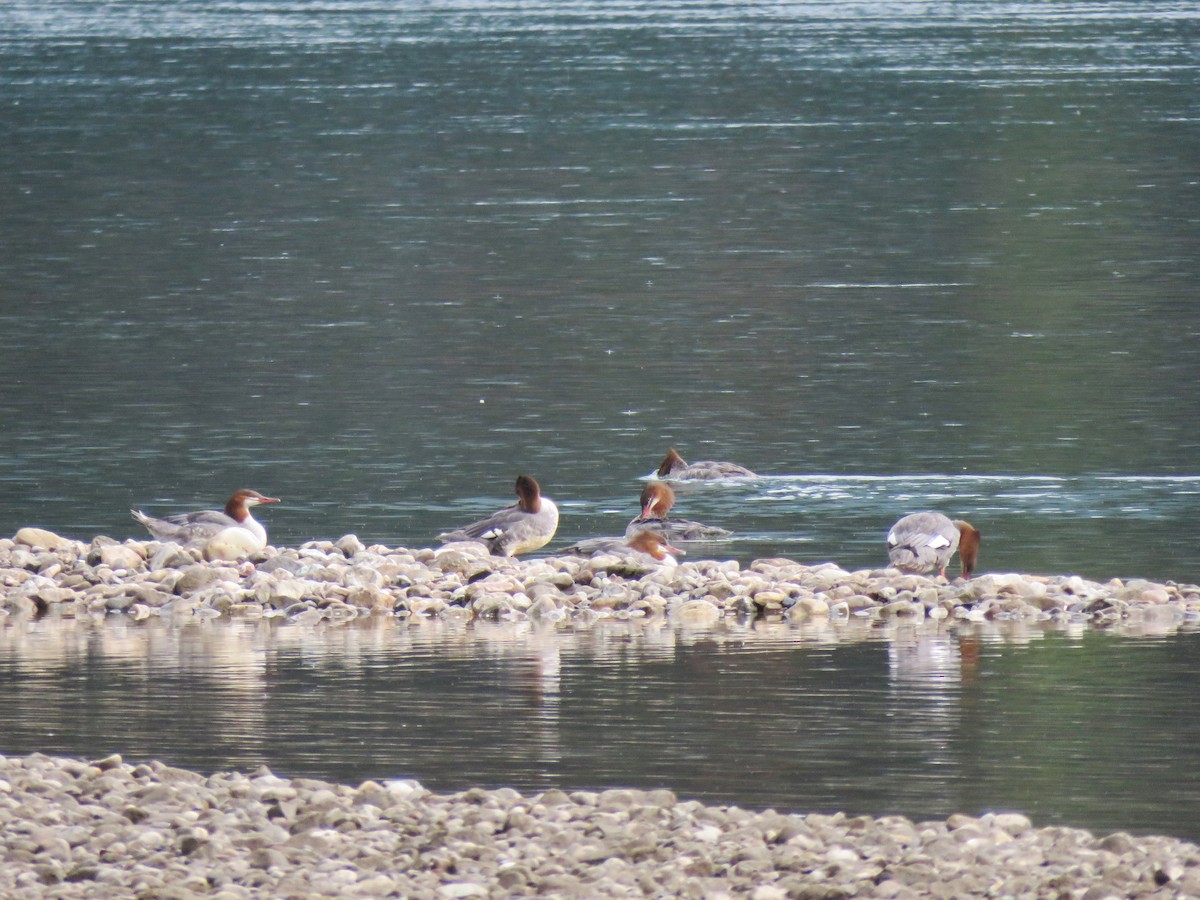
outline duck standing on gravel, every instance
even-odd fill
[[[945,578],[947,564],[955,551],[959,551],[963,577],[968,580],[974,571],[981,538],[981,532],[964,520],[953,520],[940,513],[927,511],[906,515],[893,525],[886,537],[890,564],[903,571],[921,573],[937,570]]]
[[[729,536],[731,532],[726,529],[684,519],[668,518],[668,514],[675,502],[675,494],[670,486],[657,480],[646,485],[640,496],[641,513],[628,524],[625,534],[627,538],[641,531],[650,531],[660,534],[668,540],[691,541],[710,540]]]
[[[250,509],[256,505],[279,503],[279,498],[269,497],[250,489],[240,489],[230,497],[223,511],[207,510],[159,518],[152,517],[139,510],[131,510],[131,515],[146,528],[155,539],[164,542],[174,541],[184,547],[206,547],[211,544],[219,544],[247,554],[262,550],[267,544],[266,528],[251,515]]]
[[[458,541],[475,541],[485,544],[493,555],[513,556],[542,548],[552,539],[557,529],[559,514],[557,507],[550,499],[542,495],[538,482],[532,476],[520,475],[516,480],[517,502],[501,509],[486,518],[459,529],[438,535],[438,539],[443,543]]]
[[[671,447],[656,472],[658,478],[682,481],[705,480],[718,480],[757,477],[755,473],[740,465],[731,462],[703,461],[689,464]]]

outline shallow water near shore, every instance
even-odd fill
[[[710,631],[616,622],[562,632],[528,625],[429,623],[417,626],[386,620],[317,629],[278,623],[135,623],[111,618],[102,624],[71,620],[15,623],[0,630],[0,674],[6,753],[42,752],[89,756],[117,750],[130,759],[155,758],[207,772],[267,765],[278,774],[356,783],[364,779],[415,778],[434,790],[510,786],[529,792],[547,788],[668,787],[684,797],[748,808],[938,818],[957,812],[1022,811],[1036,823],[1200,838],[1200,817],[1187,798],[1200,789],[1200,736],[1190,713],[1197,632],[1137,637],[1026,626],[927,625],[892,629],[729,622]]]

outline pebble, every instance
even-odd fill
[[[527,796],[509,788],[436,795],[412,781],[352,786],[276,776],[267,769],[202,775],[154,761],[133,765],[114,755],[92,762],[34,754],[0,758],[0,824],[7,850],[0,859],[0,896],[73,898],[176,897],[498,897],[502,896],[759,898],[820,897],[1183,897],[1200,895],[1200,846],[1168,837],[1115,834],[1099,837],[1078,828],[1038,828],[1017,812],[917,823],[904,818],[756,812],[679,800],[669,791],[612,790],[568,793],[555,789]]]

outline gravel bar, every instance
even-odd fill
[[[288,548],[269,547],[241,561],[205,560],[201,551],[158,542],[118,541],[101,536],[86,544],[36,528],[22,528],[13,539],[0,539],[0,614],[85,616],[121,613],[139,620],[153,616],[279,618],[298,623],[343,622],[363,616],[385,615],[417,622],[434,619],[561,622],[584,626],[601,618],[665,619],[683,626],[711,626],[725,616],[780,617],[787,622],[904,621],[1042,622],[1110,626],[1142,626],[1155,633],[1200,623],[1200,586],[1114,578],[1101,584],[1075,575],[983,574],[968,581],[903,573],[895,569],[847,571],[832,563],[806,565],[787,559],[757,559],[744,569],[737,561],[699,560],[665,566],[644,555],[552,556],[522,560],[491,556],[481,544],[463,541],[432,550],[364,546],[355,535]]]
[[[131,765],[116,755],[90,762],[38,755],[0,759],[0,826],[4,834],[0,895],[9,897],[100,898],[524,897],[786,898],[1044,897],[1048,898],[1200,897],[1200,847],[1174,838],[1103,835],[1066,827],[1036,828],[1021,814],[955,815],[944,821],[755,812],[679,799],[669,790],[547,791],[527,797],[509,788],[437,795],[410,780],[350,786],[276,776],[264,767],[251,773],[200,774],[154,762]]]

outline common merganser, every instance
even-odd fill
[[[614,554],[629,558],[635,561],[653,562],[668,566],[675,566],[678,562],[672,554],[685,555],[685,551],[672,546],[664,536],[654,531],[643,530],[622,538],[594,538],[581,541],[565,549],[563,554],[590,557],[599,554]]]
[[[891,565],[903,571],[921,573],[936,570],[944,578],[948,563],[955,551],[959,552],[963,577],[968,580],[974,571],[981,539],[981,532],[965,521],[951,519],[937,512],[926,511],[905,516],[893,525],[886,538]]]
[[[553,537],[557,529],[559,514],[557,507],[548,497],[542,496],[538,482],[532,476],[520,475],[516,480],[517,502],[498,511],[486,518],[456,530],[438,535],[438,539],[444,543],[456,541],[475,541],[485,544],[493,555],[512,556],[536,550],[546,545]]]
[[[262,550],[267,544],[266,528],[251,515],[250,508],[262,504],[280,503],[278,498],[269,497],[251,489],[240,489],[230,497],[223,511],[206,510],[155,519],[139,510],[130,509],[132,516],[145,527],[155,539],[164,542],[173,541],[185,547],[205,546],[217,542],[250,553]]]
[[[703,461],[689,464],[671,447],[656,473],[659,478],[670,478],[676,480],[716,480],[757,477],[755,473],[740,465],[731,462]]]
[[[675,493],[668,484],[661,482],[651,482],[645,486],[640,495],[641,512],[628,524],[625,534],[627,538],[640,531],[652,531],[660,534],[669,540],[690,541],[707,540],[729,536],[732,532],[722,528],[684,519],[668,518],[668,514],[675,502]]]

